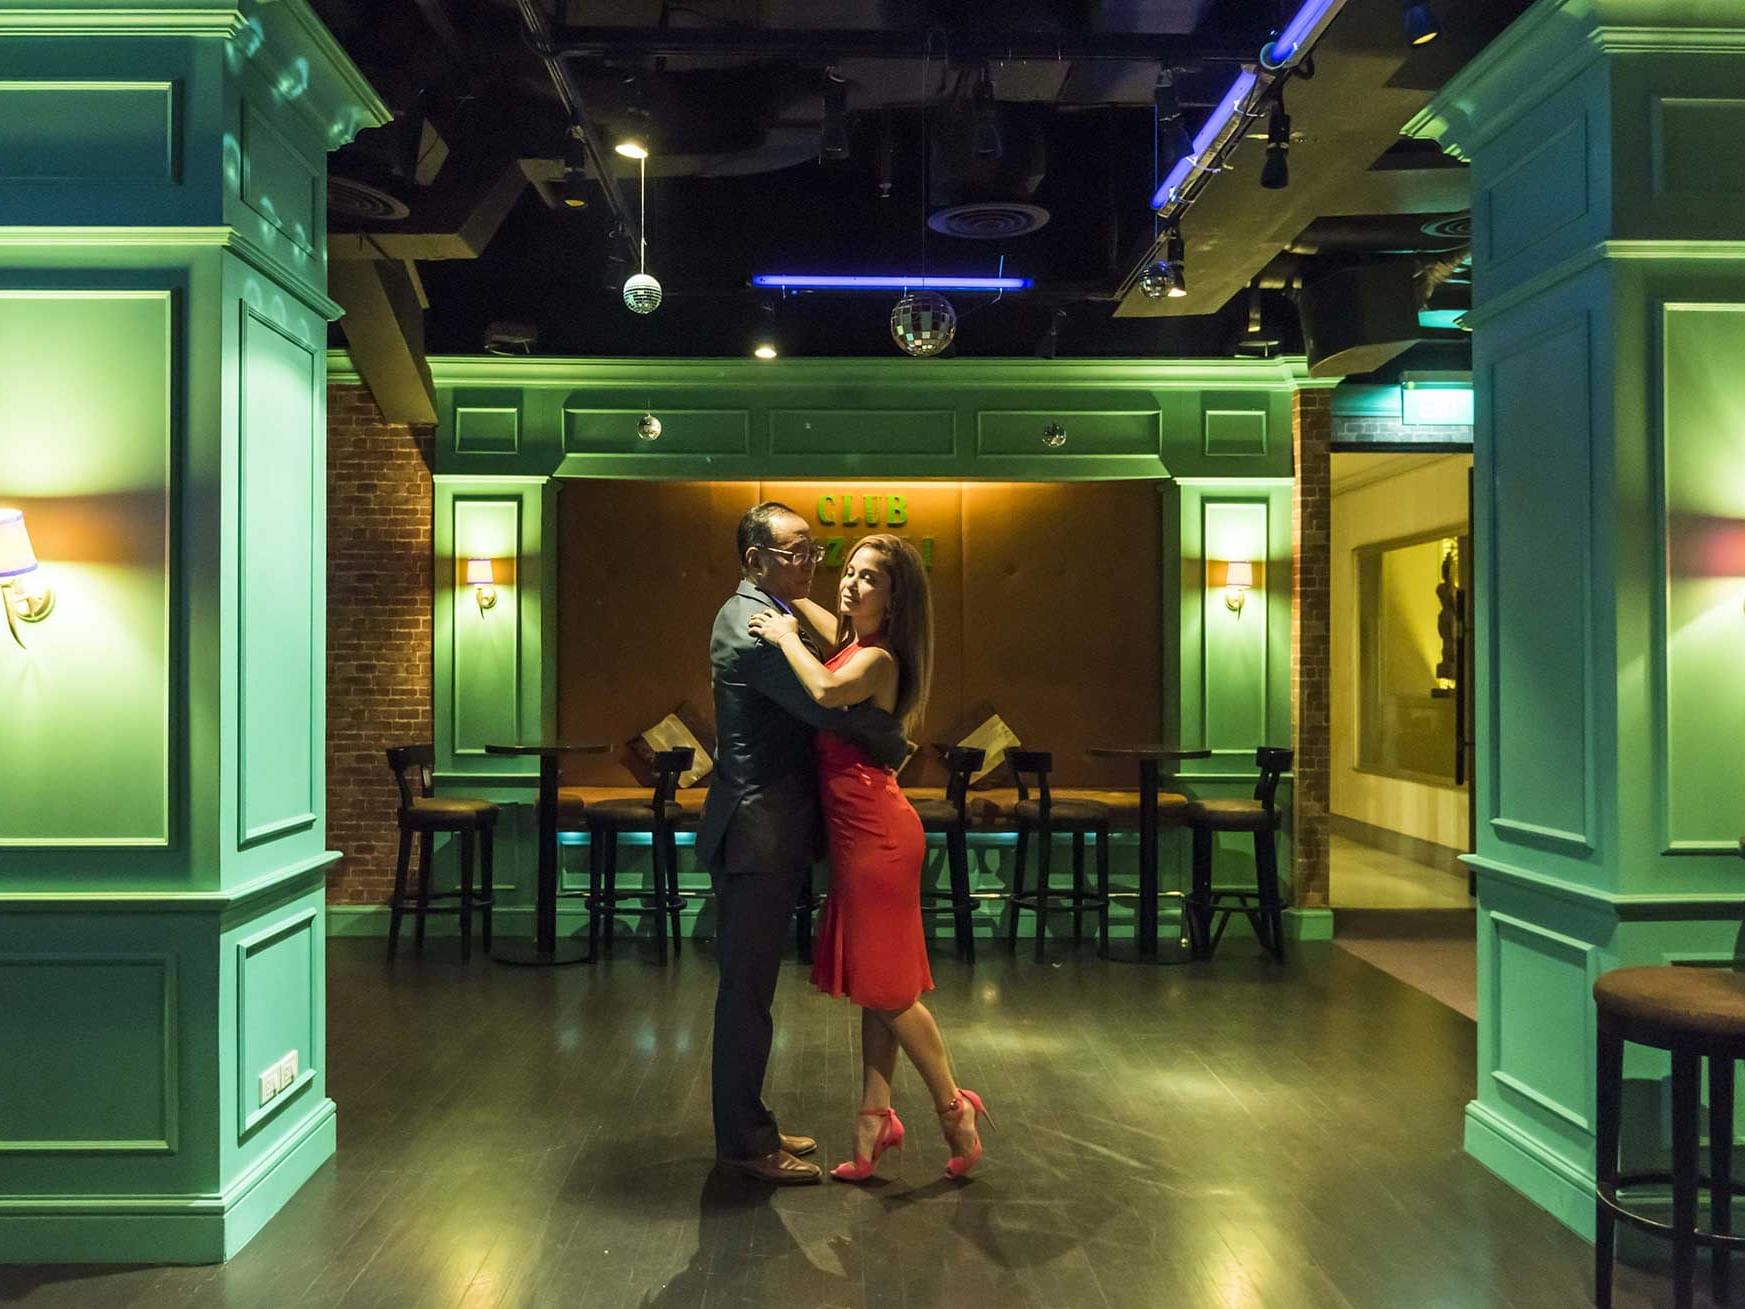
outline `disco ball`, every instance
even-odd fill
[[[1161,263],[1152,263],[1139,278],[1137,284],[1140,291],[1147,298],[1154,299],[1163,298],[1170,288],[1170,279],[1166,267]]]
[[[637,314],[648,314],[658,308],[662,298],[661,284],[650,274],[638,273],[627,278],[622,289],[622,297],[627,307]]]
[[[946,298],[936,293],[926,291],[904,295],[893,307],[890,323],[893,340],[904,352],[917,357],[928,357],[938,354],[951,344],[955,334],[957,320],[954,308]]]
[[[638,422],[637,431],[639,439],[645,442],[653,442],[660,437],[663,429],[661,420],[651,413],[645,413]]]
[[[1045,445],[1052,449],[1058,449],[1065,445],[1067,438],[1066,428],[1058,422],[1050,422],[1043,428],[1043,440]]]

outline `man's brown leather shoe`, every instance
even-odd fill
[[[796,1158],[785,1150],[779,1150],[770,1154],[746,1159],[720,1159],[718,1165],[753,1179],[774,1185],[803,1185],[821,1183],[823,1174],[817,1166]]]
[[[809,1155],[817,1149],[816,1139],[805,1136],[780,1134],[780,1147],[789,1154],[798,1157]]]

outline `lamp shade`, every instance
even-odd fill
[[[35,570],[38,566],[24,521],[23,511],[11,508],[0,508],[0,579],[18,576]]]
[[[1253,564],[1249,561],[1229,561],[1226,566],[1225,586],[1233,588],[1251,588],[1254,584]]]
[[[494,576],[492,559],[487,558],[475,558],[467,560],[466,573],[466,584],[473,585],[494,586]]]

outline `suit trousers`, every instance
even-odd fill
[[[782,871],[716,872],[719,985],[715,1010],[712,1065],[712,1103],[717,1152],[721,1158],[740,1159],[769,1154],[780,1148],[777,1121],[763,1101],[762,1092],[773,1035],[771,1008],[795,904],[810,867],[795,867]]]

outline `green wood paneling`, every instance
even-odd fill
[[[452,431],[455,449],[459,453],[512,454],[519,449],[521,418],[521,391],[507,388],[490,390],[475,389],[455,391],[453,401]]]
[[[1203,629],[1204,746],[1229,756],[1228,764],[1251,767],[1254,749],[1267,743],[1268,608],[1263,574],[1268,551],[1268,503],[1207,497],[1201,501],[1205,561],[1249,560],[1257,565],[1257,586],[1239,613],[1227,609],[1222,588],[1199,587]]]
[[[315,536],[326,529],[316,518],[316,391],[321,367],[312,349],[246,306],[242,309],[239,495],[244,522],[238,596],[238,837],[245,846],[316,822],[316,747],[308,727],[318,711],[315,659],[319,645],[315,604],[324,590],[314,573]]]
[[[865,454],[949,457],[956,453],[956,413],[952,410],[900,409],[878,410],[808,409],[777,409],[769,411],[769,449],[771,456],[854,457]]]
[[[1658,453],[1663,468],[1665,565],[1662,677],[1655,700],[1655,717],[1662,730],[1656,755],[1662,762],[1655,784],[1656,809],[1663,816],[1662,848],[1727,856],[1738,851],[1738,790],[1733,770],[1716,764],[1737,751],[1736,713],[1745,709],[1745,693],[1740,684],[1741,599],[1745,580],[1745,394],[1738,386],[1739,362],[1745,359],[1745,304],[1670,304],[1663,309],[1664,416]]]
[[[258,109],[245,101],[242,113],[242,162],[241,199],[298,248],[307,253],[314,253],[316,240],[323,238],[324,169],[310,159]]]
[[[1588,319],[1576,310],[1532,326],[1501,349],[1482,353],[1492,436],[1480,478],[1494,503],[1484,579],[1496,612],[1516,616],[1514,622],[1489,625],[1486,659],[1494,667],[1506,667],[1487,704],[1491,786],[1485,790],[1490,825],[1503,840],[1544,846],[1580,858],[1596,848],[1594,725],[1590,720],[1595,676],[1591,482],[1578,472],[1588,465],[1592,429]]]
[[[321,956],[321,912],[309,906],[236,943],[236,1073],[240,1120],[235,1127],[241,1138],[268,1120],[301,1104],[314,1081],[323,1056],[318,1010],[317,966]],[[298,1056],[298,1079],[263,1106],[259,1103],[259,1076],[294,1050]]]
[[[659,416],[663,431],[654,443],[642,441],[637,427],[646,409],[572,407],[566,403],[563,413],[563,448],[567,455],[704,455],[747,456],[751,450],[750,413],[745,409],[679,409],[663,407]]]
[[[1160,454],[1159,414],[1155,409],[1107,412],[1072,409],[981,410],[977,417],[977,454],[1042,458],[1059,453],[1072,457],[1121,455],[1154,457]],[[1065,443],[1056,449],[1045,445],[1045,430],[1053,424],[1064,429]]]
[[[166,1154],[175,1150],[178,1137],[178,1064],[176,971],[174,955],[47,954],[0,956],[0,991],[9,1012],[4,1024],[8,1056],[0,1061],[0,1154]],[[105,1076],[92,1057],[94,1050],[102,1050],[104,1066],[126,1074]]]
[[[0,179],[12,182],[68,181],[139,182],[174,182],[177,176],[177,143],[174,89],[172,82],[63,82],[44,79],[39,81],[0,81]]]
[[[0,750],[0,846],[164,846],[170,841],[172,709],[170,470],[172,461],[171,362],[175,344],[170,291],[92,290],[0,291],[0,389],[8,396],[0,443],[0,500],[23,510],[41,566],[41,579],[56,590],[57,607],[45,622],[24,628],[28,649],[20,650],[0,632],[0,697],[7,706],[5,748]]]
[[[1207,391],[1200,394],[1200,405],[1204,455],[1210,458],[1264,457],[1268,448],[1268,409],[1265,396],[1239,392]]]

